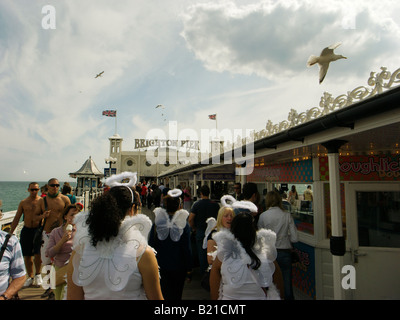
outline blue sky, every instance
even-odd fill
[[[279,122],[286,119],[291,108],[301,112],[317,106],[324,91],[336,96],[366,84],[371,71],[379,72],[382,65],[392,72],[400,67],[400,2],[393,0],[375,1],[273,1],[123,0],[116,1],[96,0],[45,0],[1,0],[0,5],[0,133],[1,153],[0,180],[46,180],[54,176],[66,181],[69,172],[76,171],[90,155],[102,171],[104,160],[108,155],[109,143],[108,138],[114,134],[114,119],[101,116],[102,110],[118,109],[118,133],[123,139],[123,150],[134,150],[134,138],[145,138],[148,131],[156,127],[168,133],[167,121],[177,121],[179,131],[188,128],[198,131],[215,128],[215,122],[208,119],[209,114],[217,113],[218,129],[264,129],[267,121]],[[339,41],[343,44],[334,51],[349,58],[332,63],[323,84],[318,85],[318,67],[306,68],[306,61],[311,54],[319,55],[323,48]],[[42,7],[50,4],[56,9],[56,29],[42,29]],[[154,108],[159,104],[165,105],[164,110]],[[95,75],[102,71],[104,76],[95,79]]]

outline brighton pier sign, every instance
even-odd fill
[[[247,138],[251,131],[250,129],[246,129],[244,135],[242,129],[224,129],[221,131],[206,129],[201,129],[200,140],[197,131],[189,128],[183,129],[178,132],[178,128],[177,121],[170,121],[168,125],[168,133],[163,130],[158,128],[154,128],[148,131],[145,139],[135,139],[134,149],[145,149],[146,153],[146,159],[150,164],[160,163],[181,164],[211,164],[220,164],[222,153],[224,164],[236,164],[240,166],[236,170],[238,175],[247,175],[252,173],[254,165],[254,142]],[[243,145],[231,144],[225,143],[231,141],[243,141],[242,136],[246,136],[245,153],[243,155]],[[167,152],[159,152],[161,148],[169,149]]]
[[[154,147],[168,147],[183,148],[195,150],[200,150],[200,142],[196,140],[173,140],[153,139],[135,139],[135,149]]]

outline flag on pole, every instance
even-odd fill
[[[216,114],[210,114],[212,115],[208,115],[208,118],[211,120],[216,120]]]
[[[116,115],[117,111],[115,110],[106,110],[102,112],[103,117],[104,116],[111,117],[116,117]]]

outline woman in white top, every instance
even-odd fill
[[[68,284],[67,299],[100,299],[107,300],[114,299],[118,300],[127,299],[133,300],[150,299],[163,299],[160,287],[158,265],[153,249],[147,245],[147,237],[152,224],[149,218],[142,214],[137,214],[137,205],[139,200],[136,193],[131,188],[136,182],[136,174],[127,173],[122,174],[108,178],[105,183],[112,187],[109,191],[94,200],[90,211],[78,214],[75,219],[76,231],[74,239],[73,256],[70,261],[67,280]],[[129,183],[121,183],[117,181],[129,178]]]
[[[266,196],[266,206],[267,210],[261,214],[257,226],[260,228],[265,228],[270,229],[276,233],[277,262],[281,269],[284,283],[284,292],[285,300],[294,300],[292,285],[292,262],[291,258],[292,244],[298,241],[297,229],[296,228],[292,217],[289,212],[284,210],[282,204],[282,199],[279,193],[275,191],[269,191]]]

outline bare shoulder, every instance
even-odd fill
[[[148,271],[150,266],[158,264],[156,258],[154,251],[150,246],[147,246],[147,247],[141,256],[139,261],[138,264],[139,269],[141,272],[146,271]]]
[[[69,197],[62,194],[61,193],[61,197],[63,201],[67,204],[70,204],[71,203]]]
[[[153,249],[149,246],[148,245],[144,252],[141,258],[141,260],[144,259],[148,261],[152,261],[150,260],[155,259],[155,254]]]

